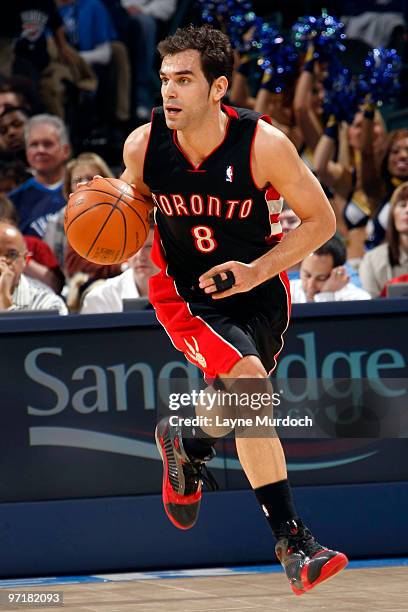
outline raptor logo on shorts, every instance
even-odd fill
[[[185,354],[192,360],[197,362],[202,368],[206,368],[207,364],[206,360],[203,355],[199,351],[199,346],[197,341],[195,337],[191,336],[191,340],[194,346],[184,338],[184,342],[189,350]]]

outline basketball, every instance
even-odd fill
[[[149,210],[145,199],[130,185],[119,179],[98,177],[77,189],[71,196],[67,204],[64,221],[64,227],[68,242],[79,255],[91,262],[104,265],[122,263],[139,250],[146,240],[149,230]]]

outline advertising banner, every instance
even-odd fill
[[[0,373],[1,430],[0,437],[0,502],[26,501],[158,493],[161,489],[161,461],[154,442],[154,425],[178,393],[204,389],[200,371],[173,348],[164,330],[152,319],[139,324],[136,312],[133,316],[110,315],[85,318],[76,326],[74,317],[55,319],[48,331],[0,331],[2,346]],[[408,422],[404,414],[407,403],[407,357],[408,335],[405,312],[368,314],[295,317],[289,329],[272,384],[281,402],[274,409],[281,420],[290,415],[289,427],[278,423],[277,433],[283,440],[292,484],[306,485],[408,480]],[[211,466],[221,488],[243,488],[248,486],[237,459],[234,440],[229,436],[217,444],[217,455]],[[314,427],[294,427],[293,422],[310,416]]]

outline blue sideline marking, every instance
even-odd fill
[[[140,580],[168,579],[225,576],[264,573],[278,573],[282,571],[280,565],[276,564],[267,565],[213,568],[161,571],[124,573],[81,576],[70,576],[0,580],[0,589],[47,586],[48,587],[59,585],[116,582]],[[355,569],[408,566],[408,558],[393,558],[387,559],[354,560],[349,562],[348,569]]]

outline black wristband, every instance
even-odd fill
[[[241,63],[240,63],[237,69],[237,71],[238,73],[243,75],[243,76],[248,78],[249,75],[251,70],[251,64],[249,61],[245,61]]]
[[[222,281],[221,274],[217,274],[213,276],[213,279],[217,289],[217,292],[221,292],[229,289],[233,287],[235,283],[235,277],[232,271],[231,270],[227,270],[225,271],[226,275],[226,279]]]
[[[336,123],[326,126],[324,133],[327,136],[332,139],[337,139],[338,133],[338,125],[339,124]]]
[[[303,66],[303,71],[308,72],[312,74],[314,73],[314,69],[315,59],[314,59],[307,61]]]

